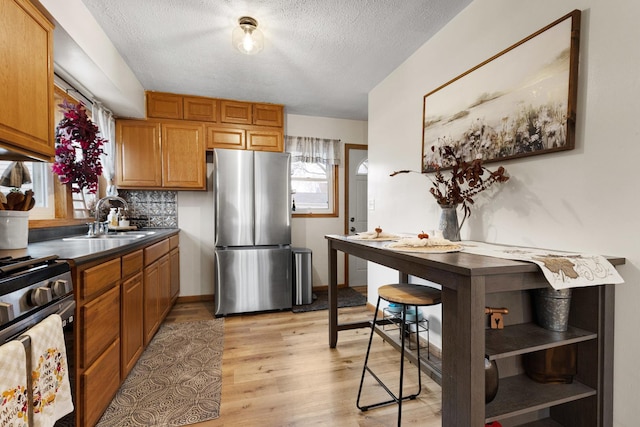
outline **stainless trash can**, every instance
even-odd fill
[[[309,304],[313,302],[312,285],[312,251],[308,248],[300,248],[292,247],[293,261],[293,276],[293,305],[298,305]]]

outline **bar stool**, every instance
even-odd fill
[[[417,363],[418,375],[418,388],[417,392],[408,396],[403,396],[403,381],[405,350],[405,326],[408,326],[407,317],[407,306],[413,306],[415,310],[415,319],[417,350],[417,356],[420,361],[419,324],[418,307],[430,306],[441,303],[441,291],[428,286],[405,284],[392,284],[381,286],[378,290],[378,298],[362,373],[357,400],[357,408],[363,411],[393,403],[398,403],[398,426],[401,426],[402,401],[415,399],[421,393],[421,373],[420,362]],[[378,320],[379,307],[381,300],[402,305],[401,330],[401,351],[399,392],[397,397],[368,366],[368,361],[374,333]],[[360,400],[366,371],[370,374],[390,396],[391,400],[381,402],[368,405],[361,405]]]

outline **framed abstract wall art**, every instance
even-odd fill
[[[434,164],[446,169],[447,164],[442,162],[438,148],[445,145],[452,147],[457,155],[466,160],[480,158],[488,162],[574,149],[580,22],[581,11],[575,10],[432,91],[424,96],[423,109],[422,172],[435,171]]]

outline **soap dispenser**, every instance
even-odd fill
[[[109,226],[118,226],[118,220],[116,208],[110,208],[110,211],[107,217],[107,219]]]

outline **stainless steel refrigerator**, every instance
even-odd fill
[[[215,255],[215,316],[231,314],[292,308],[292,263],[290,217],[290,154],[239,150],[214,149]]]

